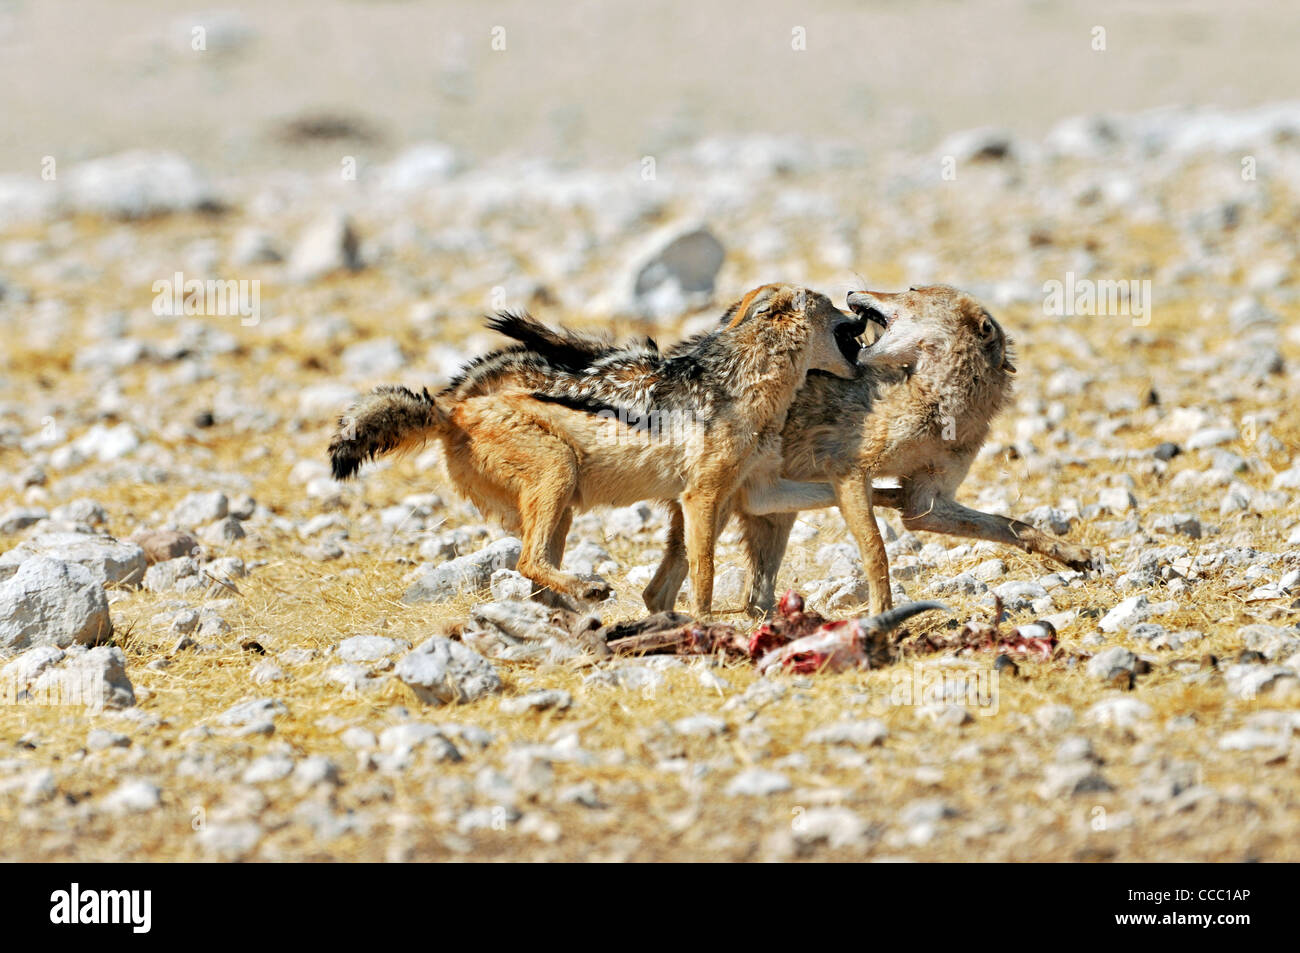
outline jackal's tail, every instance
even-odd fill
[[[615,345],[606,338],[548,326],[531,318],[528,314],[503,311],[487,319],[489,328],[517,341],[541,357],[553,367],[574,372],[581,371],[593,362],[615,350]]]
[[[364,396],[339,418],[339,427],[328,446],[334,479],[345,480],[354,476],[363,463],[390,452],[413,449],[437,433],[446,421],[446,415],[426,388],[418,394],[402,386],[381,386]]]

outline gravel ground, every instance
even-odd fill
[[[480,155],[432,138],[338,171],[215,175],[181,153],[156,147],[67,162],[52,179],[0,175],[0,832],[0,859],[531,859],[1296,860],[1300,747],[1300,422],[1300,286],[1300,104],[1165,110],[1067,119],[1035,135],[981,128],[928,146],[861,147],[823,137],[720,134],[662,150],[653,163]],[[1017,343],[1017,390],[958,498],[1033,521],[1104,556],[1105,568],[1085,577],[996,545],[907,532],[886,513],[892,574],[900,599],[943,599],[958,621],[987,617],[994,592],[1009,605],[1012,625],[1049,617],[1062,640],[1056,656],[996,670],[992,656],[921,655],[875,671],[759,678],[751,665],[682,657],[586,661],[521,594],[516,544],[460,500],[440,470],[440,449],[377,465],[347,487],[330,481],[324,451],[335,416],[355,393],[381,381],[434,386],[496,341],[480,325],[484,311],[525,306],[547,321],[671,340],[703,327],[747,287],[774,279],[801,282],[833,294],[943,280],[979,295]],[[576,519],[566,565],[607,576],[617,594],[594,610],[606,623],[642,617],[639,593],[661,551],[665,514],[643,505]],[[863,611],[856,546],[834,510],[801,515],[780,581],[836,617]],[[739,622],[743,563],[733,530],[719,548],[718,609]],[[1122,282],[1133,297],[1088,303],[1092,282]],[[188,279],[249,282],[188,297]],[[941,634],[949,623],[931,614],[909,628]]]

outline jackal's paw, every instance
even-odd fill
[[[661,588],[653,590],[648,586],[642,593],[643,601],[647,609],[651,613],[670,611],[674,608],[676,593],[672,594],[672,602],[669,601],[669,595]]]
[[[607,581],[598,577],[580,578],[576,591],[576,595],[583,600],[589,602],[602,602],[610,598],[613,594],[613,589]]]
[[[1075,571],[1086,572],[1103,568],[1101,557],[1093,555],[1089,549],[1063,544],[1057,544],[1054,549],[1053,557]]]

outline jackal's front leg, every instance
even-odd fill
[[[684,516],[685,539],[692,589],[693,612],[698,619],[703,619],[711,613],[714,576],[714,565],[716,541],[722,524],[728,514],[728,509],[711,487],[690,489],[681,497]]]
[[[832,480],[840,511],[856,540],[862,557],[869,590],[869,605],[872,615],[878,614],[892,607],[892,597],[887,556],[881,534],[873,512],[871,475],[868,470],[855,469]]]

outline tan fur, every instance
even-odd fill
[[[779,437],[788,407],[811,367],[852,377],[858,369],[836,344],[835,331],[851,325],[861,331],[862,320],[838,311],[824,296],[786,285],[767,285],[744,296],[727,327],[679,346],[669,358],[649,349],[613,351],[616,361],[593,368],[549,365],[518,350],[483,358],[435,399],[393,387],[341,418],[342,426],[353,425],[351,438],[341,429],[330,446],[336,475],[348,477],[362,460],[431,436],[441,440],[451,481],[484,513],[494,515],[523,540],[519,571],[546,589],[583,599],[603,599],[610,591],[603,581],[578,578],[559,569],[572,512],[600,505],[625,505],[647,499],[680,499],[684,514],[683,545],[692,580],[695,612],[702,617],[711,611],[714,542],[734,496],[757,464],[779,468]],[[623,421],[593,411],[593,403],[636,395],[689,411],[693,424],[655,437],[630,431]],[[390,418],[421,421],[421,432],[393,438]],[[566,360],[565,344],[554,334],[556,360]],[[420,406],[427,397],[433,410],[422,416]]]
[[[758,615],[773,605],[776,575],[794,518],[792,510],[837,504],[859,545],[870,590],[870,610],[877,614],[892,605],[887,558],[873,510],[877,504],[900,510],[906,528],[997,541],[1052,558],[1077,570],[1094,565],[1089,551],[1057,540],[1020,521],[970,509],[955,502],[954,495],[987,437],[991,420],[1010,398],[1011,380],[1010,340],[974,298],[947,286],[930,286],[896,294],[856,293],[848,297],[851,309],[888,318],[891,326],[865,354],[869,372],[853,382],[812,375],[790,409],[782,435],[783,477],[795,481],[826,481],[822,500],[810,501],[817,494],[805,489],[799,505],[783,505],[779,493],[765,501],[747,496],[741,503],[745,540],[751,564],[749,610]],[[671,608],[683,577],[677,520],[674,516],[663,561],[643,596],[652,611]],[[873,477],[898,479],[898,488],[872,488]]]

